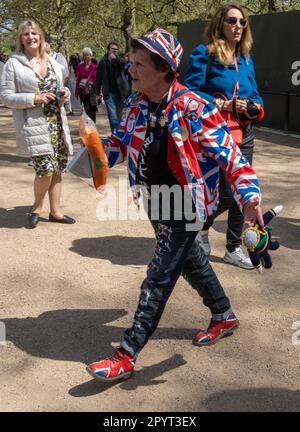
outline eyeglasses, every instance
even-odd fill
[[[242,28],[246,28],[248,24],[248,22],[246,18],[239,19],[236,17],[229,17],[225,19],[224,22],[232,26],[237,25],[238,21],[239,23],[239,24]]]

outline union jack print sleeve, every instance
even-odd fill
[[[102,138],[102,141],[109,165],[109,168],[111,168],[115,165],[123,162],[127,157],[127,146],[123,144],[124,132],[125,128],[124,127],[125,122],[123,118],[119,126],[112,134],[112,135],[106,138]]]
[[[216,107],[210,103],[205,106],[201,116],[201,130],[198,131],[198,138],[200,141],[204,152],[209,157],[216,161],[225,172],[227,178],[231,184],[235,199],[241,208],[250,200],[254,200],[260,203],[261,196],[258,179],[255,172],[247,160],[243,155],[231,136],[230,131]]]

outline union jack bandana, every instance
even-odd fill
[[[161,28],[158,28],[154,30],[137,39],[143,45],[149,50],[163,58],[170,66],[173,71],[176,72],[179,66],[182,56],[183,52],[183,48],[176,38],[167,31]]]

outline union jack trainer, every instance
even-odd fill
[[[135,360],[130,356],[131,355],[120,346],[112,356],[94,363],[90,364],[86,369],[88,373],[98,380],[105,382],[112,382],[121,379],[126,379],[130,377],[133,372],[135,364]]]
[[[222,320],[211,320],[210,324],[206,332],[200,332],[194,337],[193,344],[200,346],[205,346],[214,344],[220,339],[225,336],[231,335],[239,326],[239,322],[234,313],[232,311],[227,318]]]

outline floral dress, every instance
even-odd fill
[[[46,176],[51,176],[54,174],[60,174],[66,171],[68,156],[68,151],[63,138],[62,122],[57,99],[44,106],[44,113],[48,126],[50,138],[50,141],[53,147],[53,154],[41,155],[32,157],[33,165],[37,176],[41,177]],[[51,92],[55,94],[57,90],[57,79],[51,63],[48,60],[47,65],[47,72],[45,77],[43,78],[36,74],[39,81],[39,88],[41,93]]]

